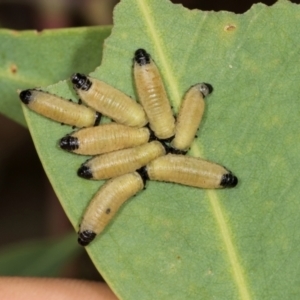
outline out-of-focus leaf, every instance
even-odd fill
[[[63,237],[65,238],[46,240],[40,240],[20,243],[0,249],[0,276],[38,276],[43,277],[47,276],[51,277],[60,275],[62,270],[68,261],[71,261],[74,257],[80,253],[80,249],[72,242],[76,235],[73,233]]]

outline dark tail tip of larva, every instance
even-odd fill
[[[102,116],[102,114],[98,112],[96,112],[95,120],[94,125],[94,126],[98,126],[100,123]]]
[[[69,151],[73,151],[79,148],[78,138],[68,135],[64,137],[59,141],[59,145],[61,149]]]
[[[145,166],[141,167],[140,169],[136,170],[136,171],[141,177],[143,181],[145,187],[147,180],[150,180],[147,170],[147,167]]]
[[[150,54],[148,53],[143,49],[137,49],[135,52],[134,57],[134,61],[141,66],[145,65],[150,63]]]
[[[86,75],[78,73],[76,73],[71,76],[71,81],[76,89],[80,89],[86,91],[88,91],[92,84],[91,82]]]
[[[150,133],[149,136],[149,140],[148,140],[149,142],[158,140],[154,132],[150,127],[149,123],[144,127],[147,127],[148,128]]]
[[[93,177],[93,175],[91,169],[87,166],[83,164],[82,164],[80,168],[78,169],[77,174],[78,176],[83,178],[86,179],[92,179]]]
[[[177,149],[169,146],[168,149],[167,153],[169,153],[179,155],[186,155],[188,151],[184,150]]]
[[[24,104],[28,105],[32,99],[31,98],[32,95],[31,90],[23,90],[25,91],[21,91],[19,95],[19,96],[21,100]]]
[[[238,178],[230,172],[231,173],[227,173],[223,175],[221,181],[220,185],[225,188],[231,188],[235,187],[238,183]]]
[[[86,246],[92,241],[93,241],[96,236],[96,233],[92,231],[88,230],[84,230],[86,231],[79,232],[78,235],[78,243],[82,246]]]
[[[175,136],[173,134],[173,136],[163,139],[158,139],[159,141],[165,143],[169,143],[173,140]]]

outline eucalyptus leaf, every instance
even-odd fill
[[[173,108],[177,113],[182,97],[189,86],[198,82],[207,82],[213,85],[215,91],[207,100],[207,107],[196,139],[189,153],[225,165],[237,175],[240,181],[236,189],[204,190],[167,183],[149,182],[146,190],[127,202],[104,232],[87,249],[96,266],[116,294],[123,299],[300,299],[299,271],[300,217],[298,173],[300,157],[299,140],[299,113],[300,69],[298,65],[300,42],[300,9],[298,5],[282,0],[270,7],[260,4],[255,5],[242,16],[227,12],[203,12],[196,10],[190,11],[179,5],[173,5],[167,0],[122,0],[115,10],[113,34],[105,41],[102,65],[91,75],[112,85],[136,99],[132,74],[132,57],[136,48],[144,48],[151,54],[161,71]],[[25,110],[26,118],[43,165],[68,216],[77,230],[84,210],[92,196],[102,184],[81,179],[76,176],[76,170],[87,157],[66,153],[56,147],[56,140],[73,130]],[[75,99],[70,82],[60,82],[47,90],[65,97]]]

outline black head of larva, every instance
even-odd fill
[[[61,148],[68,151],[73,151],[79,148],[78,138],[68,135],[64,137],[59,141],[59,144],[60,148]]]
[[[95,234],[94,232],[89,230],[84,230],[86,231],[78,232],[78,243],[82,246],[86,246],[92,241],[93,241],[96,236],[96,232]]]
[[[234,175],[231,173],[227,173],[223,175],[221,181],[220,185],[225,188],[230,188],[235,187],[238,183],[238,178]]]
[[[83,74],[77,73],[76,73],[72,75],[71,80],[76,89],[80,89],[86,91],[88,91],[92,84],[92,83],[88,78],[88,77]]]
[[[83,164],[78,170],[77,173],[78,176],[86,179],[90,179],[94,177],[93,176],[91,169],[87,166]]]
[[[199,87],[200,92],[202,93],[203,97],[205,97],[212,93],[213,92],[213,88],[211,84],[207,83],[201,83]]]
[[[150,63],[150,57],[151,57],[149,53],[148,53],[143,49],[139,49],[135,51],[134,57],[134,61],[141,66],[145,65]]]
[[[32,94],[31,91],[32,90],[23,90],[25,91],[21,91],[19,95],[20,98],[23,103],[27,105],[30,103]]]

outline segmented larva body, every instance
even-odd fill
[[[76,73],[71,78],[74,88],[81,99],[89,106],[100,112],[104,115],[121,124],[134,127],[140,127],[145,126],[148,122],[145,112],[142,106],[125,94],[110,85],[109,85],[102,81],[86,76],[82,74]]]
[[[120,208],[122,204],[144,188],[144,183],[139,173],[133,172],[111,179],[105,183],[95,195],[88,206],[83,216],[82,222],[81,222],[78,234],[78,241],[80,245],[85,246],[89,244],[94,239],[97,234],[101,233]]]
[[[233,187],[237,185],[238,181],[237,177],[232,174],[232,173],[222,166],[202,159],[181,155],[168,154],[168,155],[160,157],[150,162],[146,167],[147,174],[150,180],[162,181],[176,183],[201,188],[215,189],[218,188]]]
[[[172,147],[178,150],[187,151],[194,139],[203,115],[205,107],[205,103],[204,99],[212,90],[211,85],[200,83],[193,86],[186,92],[177,117],[175,131],[175,136],[171,143]]]
[[[175,121],[167,95],[160,73],[156,65],[147,52],[143,49],[139,49],[135,52],[134,61],[134,74],[135,84],[139,100],[146,112],[150,127],[158,138],[163,140],[173,137],[175,132]]]
[[[76,131],[64,137],[60,140],[59,145],[62,149],[75,153],[83,155],[96,155],[109,152],[138,146],[148,142],[150,135],[150,131],[147,127],[141,128],[136,128],[114,123],[110,123],[108,124],[104,124],[96,127],[86,128]]]
[[[78,173],[79,176],[88,179],[100,180],[105,179],[111,178],[135,171],[135,170],[139,169],[154,159],[165,154],[166,153],[165,149],[161,143],[157,141],[154,141],[132,148],[120,150],[104,154],[94,157],[86,162],[79,168]]]
[[[52,94],[38,90],[34,89],[29,89],[20,92],[19,96],[22,102],[30,109],[41,115],[58,122],[81,128],[82,127],[88,127],[98,125],[101,119],[101,115],[93,109],[67,100]]]

